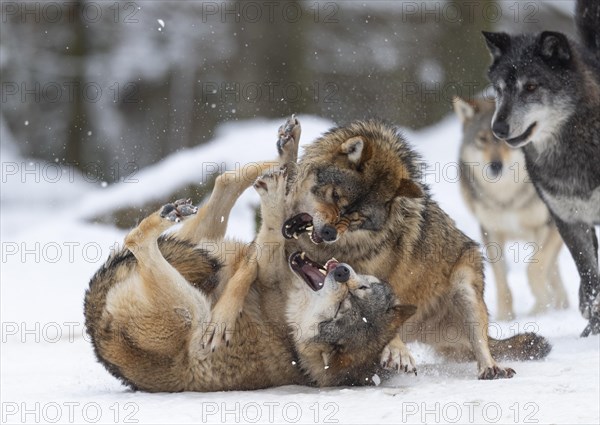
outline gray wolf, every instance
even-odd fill
[[[483,33],[494,61],[487,72],[496,92],[496,108],[491,124],[494,134],[514,148],[522,148],[528,172],[540,196],[548,207],[563,239],[575,262],[580,276],[579,305],[580,312],[589,322],[581,336],[600,333],[600,279],[598,263],[598,241],[594,225],[600,224],[600,89],[600,3],[593,0],[579,0],[576,9],[576,20],[580,34],[581,43],[568,39],[563,33],[546,31],[536,34]]]
[[[250,171],[226,173],[218,177],[210,200],[199,210],[184,200],[168,204],[146,218],[126,236],[123,250],[111,256],[92,278],[85,296],[86,327],[98,359],[114,376],[133,389],[154,392],[245,390],[292,384],[323,386],[373,384],[373,375],[390,375],[379,364],[379,356],[384,347],[396,334],[399,327],[415,310],[414,306],[400,305],[389,284],[371,276],[357,275],[349,265],[332,260],[321,266],[300,251],[286,257],[281,230],[285,216],[285,175],[279,172],[266,175],[254,181],[268,167],[264,164]],[[253,183],[261,198],[262,226],[253,244],[246,247],[224,239],[229,212],[238,196]],[[164,237],[163,232],[181,221],[183,226]]]
[[[395,293],[404,301],[417,307],[417,312],[402,325],[398,336],[385,348],[381,358],[382,366],[416,372],[415,362],[404,342],[419,341],[430,344],[443,354],[462,359],[476,358],[480,379],[509,378],[515,374],[513,369],[499,366],[494,358],[520,359],[543,358],[550,350],[550,345],[543,337],[533,334],[525,334],[499,341],[488,338],[488,312],[483,299],[484,281],[482,256],[477,244],[461,232],[430,196],[428,187],[422,183],[420,159],[404,140],[395,127],[375,120],[353,122],[347,125],[331,129],[306,147],[298,163],[292,164],[297,155],[281,157],[293,171],[288,187],[287,201],[289,212],[283,231],[287,240],[286,251],[303,250],[318,262],[333,257],[352,265],[358,273],[375,274],[392,285]]]
[[[506,264],[507,258],[506,243],[510,240],[527,240],[532,253],[528,257],[527,277],[536,302],[530,314],[536,314],[546,311],[550,305],[560,309],[568,308],[568,299],[560,275],[558,264],[558,256],[563,243],[547,208],[536,192],[528,177],[522,152],[511,148],[493,135],[490,124],[495,108],[495,101],[481,98],[470,101],[455,97],[454,108],[463,126],[463,136],[459,155],[461,192],[467,206],[480,222],[482,239],[485,245],[496,244],[500,250],[496,258],[491,264],[496,283],[498,308],[497,319],[508,320],[514,318],[512,295],[508,285]]]

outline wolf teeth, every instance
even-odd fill
[[[329,367],[329,362],[330,354],[328,353],[323,352],[321,353],[324,366],[324,369],[328,369]]]
[[[298,239],[299,239],[298,235],[299,234],[295,233],[293,234],[293,238],[297,240]]]
[[[327,275],[327,271],[323,269],[319,268],[319,270],[318,268],[319,272],[325,276]]]
[[[334,262],[338,263],[338,262],[335,258],[331,258],[331,259],[327,261],[325,265],[325,269],[327,269],[330,264]]]
[[[311,226],[306,227],[305,230],[312,233],[312,231],[314,228],[315,227],[311,225]]]
[[[303,260],[304,260],[306,255],[305,252],[303,252],[300,254],[300,258]]]

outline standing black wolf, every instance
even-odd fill
[[[581,336],[600,333],[600,282],[598,262],[598,242],[594,226],[600,223],[600,2],[596,0],[577,0],[576,17],[581,43],[574,42],[561,33],[546,31],[536,34],[509,35],[505,33],[484,33],[493,61],[487,73],[497,92],[496,109],[492,122],[493,133],[513,147],[523,147],[528,171],[538,192],[549,208],[561,234],[575,261],[581,280],[579,293],[581,314],[590,321]]]

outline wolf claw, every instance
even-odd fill
[[[254,186],[255,190],[259,193],[264,202],[270,203],[272,207],[282,207],[285,196],[286,176],[287,178],[286,170],[284,169],[261,176],[255,181]]]
[[[277,149],[280,156],[286,163],[288,162],[295,163],[297,158],[298,145],[301,132],[300,121],[293,115],[287,119],[285,123],[279,127],[278,132]]]
[[[298,124],[298,120],[296,119],[294,114],[289,118],[288,118],[284,124],[279,127],[278,131],[278,135],[277,148],[280,155],[282,155],[284,146],[291,140],[295,137],[293,135],[293,131]]]
[[[198,208],[192,205],[191,199],[180,199],[172,203],[164,205],[160,213],[161,217],[173,222],[180,222],[184,218],[197,213]]]
[[[508,379],[513,377],[516,373],[514,369],[510,368],[503,368],[496,365],[494,366],[488,367],[484,369],[480,372],[479,377],[480,380],[505,379],[504,378]]]
[[[392,340],[384,349],[381,355],[381,359],[380,363],[382,368],[389,370],[395,370],[398,372],[403,371],[406,373],[414,373],[415,377],[417,374],[416,363],[407,347],[402,343],[397,343]]]

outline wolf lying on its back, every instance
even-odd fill
[[[256,166],[243,173],[226,173],[218,178],[210,200],[200,211],[184,200],[169,204],[142,221],[125,239],[125,249],[111,257],[92,279],[85,298],[86,327],[99,360],[111,373],[132,388],[154,392],[244,390],[291,384],[326,386],[371,384],[373,375],[386,376],[378,361],[382,349],[393,338],[402,322],[416,311],[414,306],[400,306],[390,286],[373,277],[358,275],[347,265],[331,260],[323,267],[299,252],[293,254],[288,265],[281,228],[285,217],[285,177],[280,173],[264,176],[255,182],[255,187],[260,194],[263,222],[255,243],[242,249],[239,244],[223,240],[230,211],[236,199],[253,180]],[[185,220],[182,228],[167,237],[160,237],[162,232],[180,220]],[[221,248],[219,256],[202,248]]]
[[[403,325],[400,333],[405,341],[419,340],[431,344],[443,353],[462,358],[476,358],[478,365],[478,374],[481,379],[510,378],[514,373],[513,369],[500,367],[492,356],[515,359],[543,358],[551,349],[545,338],[532,334],[524,334],[500,341],[488,338],[488,314],[483,298],[483,262],[477,244],[457,229],[454,223],[430,197],[427,187],[420,182],[420,161],[393,127],[376,121],[359,121],[329,131],[307,147],[299,164],[295,166],[297,155],[283,154],[282,161],[287,162],[291,175],[288,200],[291,210],[283,231],[288,239],[286,250],[292,252],[301,249],[320,262],[333,256],[354,265],[358,272],[377,274],[390,283],[398,296],[417,307],[417,313]],[[387,346],[382,355],[382,364],[388,367],[414,371],[415,363],[403,342],[398,336]],[[299,131],[293,132],[298,120],[292,119],[286,123],[294,137],[279,140],[279,146],[293,143],[297,150]]]
[[[583,44],[579,45],[561,33],[547,31],[537,34],[524,34],[513,36],[503,33],[483,33],[494,60],[487,73],[496,90],[496,109],[492,122],[493,133],[514,148],[523,147],[528,172],[538,192],[550,210],[562,237],[575,261],[580,276],[579,305],[581,313],[590,322],[581,336],[600,333],[600,277],[598,263],[598,241],[594,226],[600,223],[600,5],[597,0],[579,0],[577,4],[577,22]]]
[[[500,246],[500,257],[490,263],[496,280],[498,309],[497,316],[500,320],[507,320],[514,317],[512,297],[507,280],[505,243],[512,239],[528,240],[535,250],[530,256],[527,272],[530,287],[536,299],[532,314],[543,312],[552,305],[558,308],[567,308],[568,301],[559,272],[557,258],[563,244],[559,233],[550,216],[547,208],[530,182],[525,167],[523,154],[518,150],[511,149],[504,143],[494,137],[490,125],[495,106],[493,100],[475,99],[471,101],[455,98],[454,108],[463,125],[463,139],[460,151],[461,191],[467,205],[480,222],[482,238],[485,244],[495,243]]]

